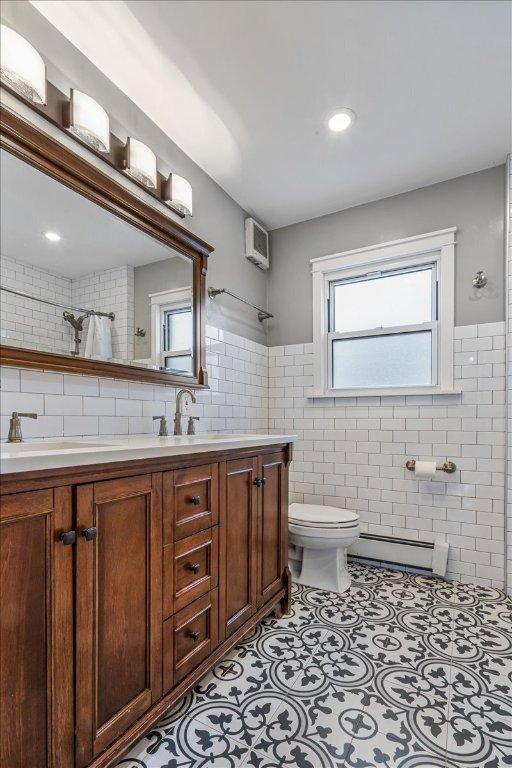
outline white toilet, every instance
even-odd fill
[[[289,508],[290,566],[294,580],[299,583],[335,592],[343,592],[350,588],[351,579],[347,566],[347,549],[356,542],[360,534],[359,515],[352,511],[328,506],[298,503],[292,503]]]

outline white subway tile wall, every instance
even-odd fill
[[[207,358],[210,389],[196,392],[198,402],[191,412],[201,416],[197,431],[297,433],[291,472],[291,500],[353,508],[360,513],[364,531],[431,541],[439,538],[450,542],[449,578],[502,587],[504,578],[505,369],[505,323],[494,323],[456,328],[455,341],[457,395],[307,399],[306,392],[312,383],[312,344],[302,344],[269,348],[213,327],[207,327]],[[158,425],[151,416],[175,413],[175,388],[4,367],[2,371],[1,436],[5,440],[11,410],[37,410],[40,419],[23,424],[27,438],[47,438],[100,435],[106,437],[156,433]],[[438,474],[435,480],[418,482],[404,467],[406,458],[454,459],[458,467],[455,475]]]
[[[489,585],[503,586],[504,576],[505,373],[505,323],[491,323],[455,328],[455,387],[461,394],[448,395],[308,399],[305,392],[313,385],[311,343],[269,348],[269,424],[271,432],[292,432],[298,434],[290,477],[291,500],[345,507],[359,512],[363,531],[425,541],[446,540],[450,543],[449,578]],[[405,467],[406,458],[444,460],[449,458],[455,461],[458,470],[452,475],[438,473],[434,480],[418,481]]]
[[[176,389],[169,387],[35,370],[28,370],[3,366],[1,370],[1,414],[0,437],[5,441],[8,431],[9,417],[12,411],[35,411],[38,415],[37,421],[27,420],[22,424],[25,438],[51,438],[79,436],[117,436],[150,434],[158,432],[158,423],[153,420],[152,415],[174,416]],[[256,433],[268,432],[268,351],[266,347],[228,332],[207,327],[207,357],[210,390],[197,390],[197,403],[190,412],[200,416],[196,431],[214,431]]]
[[[13,346],[31,347],[44,351],[53,351],[67,353],[72,349],[72,328],[62,320],[62,309],[24,298],[2,291],[0,295],[0,331],[1,343]],[[42,298],[54,301],[60,301],[67,305],[71,304],[71,280],[2,255],[0,261],[1,285]]]
[[[115,319],[112,324],[112,347],[113,357],[119,360],[129,361],[133,360],[134,338],[134,269],[130,266],[120,266],[90,273],[72,281],[72,305],[98,311],[115,313]],[[88,320],[84,324],[83,339],[85,343]]]
[[[507,161],[507,169],[508,199],[511,204],[506,214],[509,223],[508,232],[509,241],[506,245],[507,252],[506,265],[507,295],[506,306],[507,328],[507,396],[507,471],[506,538],[507,582],[506,586],[508,594],[512,595],[512,157],[510,154]]]
[[[134,267],[126,266],[90,273],[72,280],[32,266],[2,255],[0,262],[1,284],[5,286],[65,305],[114,313],[116,317],[112,325],[113,357],[127,361],[133,360],[134,306]],[[73,347],[73,329],[62,317],[64,309],[20,297],[2,290],[0,300],[0,337],[3,344],[33,348],[43,351],[69,353]],[[85,343],[88,321],[85,321],[81,340]]]

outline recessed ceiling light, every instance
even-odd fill
[[[328,122],[328,125],[331,131],[336,132],[340,132],[345,130],[355,121],[355,114],[350,108],[343,108],[336,111],[331,117]]]
[[[45,232],[45,236],[48,240],[52,242],[56,242],[61,240],[61,236],[58,234],[54,232],[48,231],[49,232]]]

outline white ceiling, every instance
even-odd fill
[[[2,254],[58,275],[72,279],[99,270],[126,265],[136,266],[175,257],[176,252],[24,162],[2,150],[0,154],[1,176],[1,210],[0,241]],[[59,242],[51,242],[43,236],[48,230],[62,236]]]
[[[216,181],[247,210],[272,228],[321,215],[502,163],[510,147],[510,3],[492,0],[467,2],[447,1],[367,2],[197,0],[132,0],[112,2],[105,0],[31,0],[34,5]],[[359,118],[347,133],[333,134],[326,129],[326,120],[337,107],[350,106]]]

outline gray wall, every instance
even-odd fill
[[[452,180],[276,230],[271,233],[271,265],[268,288],[268,304],[275,317],[269,324],[268,345],[277,345],[312,341],[312,289],[309,259],[454,226],[457,227],[455,309],[456,326],[504,320],[504,205],[505,167],[500,166]],[[488,287],[477,292],[470,282],[478,269],[484,269],[489,278]]]
[[[135,337],[134,352],[135,359],[151,357],[151,303],[149,298],[150,294],[182,287],[191,287],[193,280],[193,274],[189,260],[178,256],[172,258],[137,267],[134,271],[134,320],[135,328],[139,327],[146,330],[146,337]]]
[[[245,212],[127,97],[40,14],[29,3],[18,0],[3,0],[1,7],[2,20],[29,40],[46,60],[48,79],[65,92],[73,86],[86,92],[102,104],[109,114],[113,131],[123,139],[128,133],[148,144],[159,158],[159,169],[165,172],[172,170],[185,176],[192,184],[194,196],[194,217],[178,221],[214,246],[215,251],[210,260],[207,279],[210,286],[230,288],[263,308],[266,304],[266,274],[245,259],[244,224]],[[208,305],[208,322],[263,343],[266,339],[265,326],[257,321],[256,312],[227,297],[220,297]],[[153,198],[147,197],[147,201],[154,205]],[[171,105],[175,110],[180,105]]]

